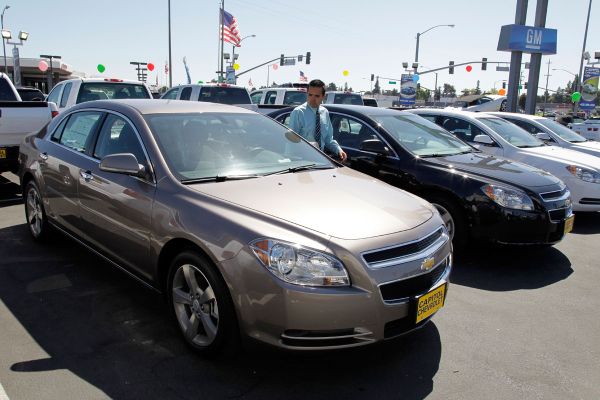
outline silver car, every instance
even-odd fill
[[[451,245],[440,216],[430,204],[417,197],[338,164],[277,122],[248,110],[220,104],[158,100],[87,101],[68,110],[37,135],[28,137],[21,146],[20,171],[28,226],[34,239],[44,239],[53,227],[76,240],[144,284],[167,295],[172,315],[188,344],[204,354],[235,348],[242,334],[283,348],[309,350],[357,346],[391,338],[422,326],[443,306],[452,262]]]

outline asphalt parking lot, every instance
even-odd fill
[[[349,399],[353,398],[412,399],[600,399],[600,298],[595,290],[600,284],[600,213],[576,215],[574,232],[556,247],[539,250],[508,248],[478,248],[456,261],[445,307],[424,329],[399,339],[371,347],[327,353],[289,353],[255,345],[236,358],[216,361],[204,359],[190,352],[167,317],[164,300],[61,235],[46,244],[33,243],[26,228],[18,186],[13,175],[2,174],[0,181],[0,400],[5,392],[8,399],[108,398],[129,399],[149,398],[198,399]]]

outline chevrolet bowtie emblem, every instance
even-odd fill
[[[434,267],[435,263],[435,259],[434,257],[430,257],[423,260],[421,264],[421,270],[426,271],[428,271]]]

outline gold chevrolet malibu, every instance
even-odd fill
[[[20,178],[24,195],[27,224],[34,239],[42,240],[52,231],[60,231],[142,283],[166,295],[168,307],[187,344],[203,354],[212,354],[235,348],[244,335],[283,348],[301,350],[333,349],[364,345],[392,338],[423,326],[444,305],[452,263],[451,244],[443,222],[434,208],[422,199],[336,163],[293,132],[269,118],[245,109],[220,104],[159,100],[118,100],[81,103],[62,114],[36,135],[26,138],[20,147]]]

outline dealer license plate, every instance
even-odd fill
[[[445,299],[446,288],[446,284],[441,286],[418,298],[416,316],[416,324],[432,315],[436,312],[443,307]]]
[[[574,220],[575,216],[573,215],[566,220],[565,221],[564,230],[564,234],[566,234],[572,231],[574,223]]]
[[[0,158],[6,158],[6,149],[4,148],[0,148]]]

